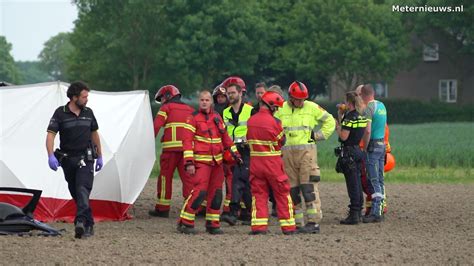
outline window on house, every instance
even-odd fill
[[[388,90],[387,83],[383,82],[378,82],[380,83],[374,83],[372,84],[374,89],[376,99],[377,98],[387,98],[388,96]]]
[[[424,44],[423,51],[423,60],[426,61],[438,61],[439,59],[439,47],[437,43],[431,43],[433,44],[425,45]]]
[[[439,97],[440,101],[444,102],[453,103],[457,102],[457,80],[440,80],[439,83]]]

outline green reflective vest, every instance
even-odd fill
[[[223,112],[223,120],[227,129],[229,135],[235,143],[246,142],[247,126],[247,122],[251,115],[252,105],[244,104],[240,113],[238,117],[238,121],[233,121],[231,111],[232,106],[227,107]]]
[[[286,136],[286,141],[285,146],[295,146],[297,145],[302,147],[315,144],[313,137],[313,129],[318,125],[322,126],[318,131],[314,133],[314,138],[317,140],[323,140],[328,139],[335,129],[335,119],[325,110],[315,103],[310,101],[305,101],[302,108],[294,108],[286,102],[283,105],[283,107],[278,109],[274,116],[282,121],[282,125]]]

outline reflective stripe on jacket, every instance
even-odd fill
[[[235,143],[242,142],[246,142],[245,138],[247,133],[247,122],[251,115],[251,112],[253,107],[247,104],[243,104],[240,113],[238,117],[238,121],[233,121],[232,116],[231,110],[232,106],[227,107],[223,112],[223,118],[227,131],[229,135]]]
[[[194,112],[193,108],[183,103],[179,102],[168,102],[163,105],[158,112],[155,118],[154,122],[154,126],[155,138],[158,134],[159,130],[163,127],[164,131],[163,135],[161,139],[162,147],[164,151],[183,151],[182,141],[184,128],[187,126],[186,121],[189,116]]]
[[[253,157],[276,156],[281,156],[281,147],[283,144],[285,139],[281,121],[275,118],[268,109],[261,108],[259,112],[253,115],[248,121],[248,127],[247,138],[250,149],[250,156]]]
[[[304,104],[302,108],[293,108],[287,101],[283,105],[275,114],[275,117],[279,118],[282,122],[282,123],[286,137],[286,142],[285,146],[306,145],[315,143],[312,138],[313,130],[318,124],[322,127],[318,131],[314,133],[316,140],[323,140],[328,139],[335,129],[335,119],[325,110],[315,103],[310,101],[304,101]]]
[[[200,112],[196,112],[189,116],[187,120],[188,126],[185,128],[183,140],[183,155],[185,163],[190,163],[199,162],[207,164],[212,164],[215,162],[218,164],[222,163],[223,157],[223,149],[230,149],[234,152],[238,151],[225,130],[222,119],[219,114],[211,110],[211,112],[207,114]]]

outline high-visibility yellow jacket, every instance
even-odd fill
[[[317,140],[323,140],[328,139],[335,129],[335,119],[325,110],[315,103],[310,101],[304,101],[304,104],[302,108],[297,108],[293,107],[286,102],[284,103],[282,108],[277,111],[274,116],[281,120],[286,137],[286,141],[285,146],[302,147],[315,144],[315,142],[312,136]],[[318,125],[322,127],[317,131],[313,133],[314,128]]]
[[[247,128],[247,122],[251,115],[252,106],[244,103],[241,108],[240,113],[238,117],[238,121],[233,121],[231,110],[232,106],[227,107],[223,112],[223,120],[229,135],[234,142],[237,143],[242,142],[246,142]]]

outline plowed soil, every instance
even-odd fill
[[[104,222],[96,224],[96,236],[85,239],[74,239],[73,235],[74,229],[72,224],[56,223],[50,224],[59,229],[63,228],[67,231],[60,237],[22,236],[0,236],[0,264],[163,264],[167,265],[172,264],[224,264],[228,265],[261,264],[311,264],[315,263],[352,264],[474,264],[474,185],[460,185],[388,184],[386,188],[389,194],[389,211],[384,222],[379,224],[339,225],[339,219],[345,215],[348,198],[344,183],[322,183],[320,187],[324,218],[321,224],[321,233],[316,235],[298,235],[286,236],[281,233],[275,218],[271,219],[270,234],[262,236],[249,236],[250,227],[241,225],[233,226],[223,225],[224,235],[212,236],[205,233],[203,217],[198,219],[196,227],[200,233],[193,236],[179,234],[176,230],[176,220],[183,201],[178,193],[173,196],[171,218],[150,218],[146,212],[154,205],[155,180],[151,179],[130,212],[135,218],[124,222]],[[177,180],[174,185],[174,191],[181,192],[180,184]]]

